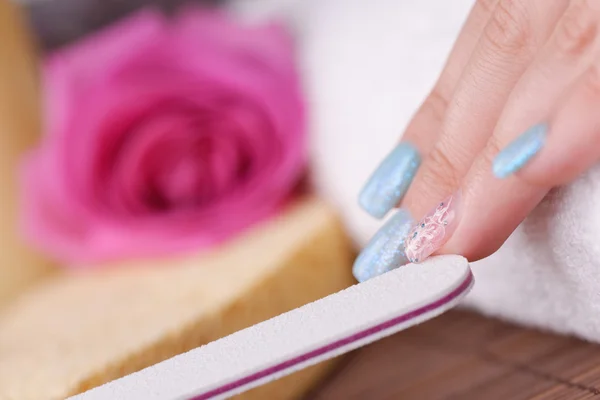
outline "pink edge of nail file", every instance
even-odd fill
[[[324,360],[334,357],[430,319],[452,308],[468,293],[473,284],[473,279],[468,263],[462,256],[435,256],[420,264],[410,264],[273,318],[147,368],[70,398],[74,400],[134,400],[211,399],[226,398],[279,378]]]

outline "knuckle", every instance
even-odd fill
[[[498,153],[500,152],[503,147],[496,136],[492,135],[489,139],[481,155],[483,159],[486,166],[492,165],[493,161]]]
[[[447,98],[439,89],[435,88],[426,99],[421,107],[421,112],[434,121],[441,122],[444,118],[448,104]]]
[[[490,14],[491,15],[498,1],[499,0],[477,0],[476,5],[482,9],[486,14]]]
[[[528,49],[532,40],[531,31],[531,24],[524,1],[527,0],[500,0],[497,5],[484,32],[485,38],[494,51],[515,55],[520,54]]]
[[[427,166],[423,173],[423,181],[427,184],[439,186],[444,186],[444,189],[452,190],[458,187],[460,183],[461,177],[458,167],[445,150],[438,145],[434,147],[428,155]]]
[[[560,54],[571,57],[580,55],[592,46],[597,33],[597,19],[591,9],[588,1],[577,1],[566,11],[557,28],[555,34],[555,42]]]
[[[588,70],[586,74],[585,83],[585,87],[588,92],[593,95],[594,98],[600,98],[600,63],[597,61],[591,65]]]

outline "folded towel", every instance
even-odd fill
[[[361,186],[373,169],[395,143],[412,114],[431,87],[474,0],[442,0],[365,2],[361,0],[294,1],[255,1],[269,12],[281,12],[291,18],[297,30],[311,100],[313,120],[313,152],[315,179],[322,193],[337,204],[355,240],[363,246],[380,224],[358,209],[356,198]],[[536,209],[495,255],[473,265],[476,284],[466,303],[486,313],[521,323],[576,335],[600,342],[600,205],[600,165],[573,184],[555,191]]]

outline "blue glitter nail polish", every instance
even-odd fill
[[[493,162],[492,169],[495,176],[499,178],[505,178],[509,176],[524,167],[541,149],[545,143],[548,128],[546,124],[539,124],[532,127],[512,142],[499,153],[495,158]]]
[[[404,142],[397,145],[395,149],[388,155],[378,167],[369,179],[363,188],[359,196],[359,204],[363,209],[376,218],[382,218],[400,201],[407,191],[421,163],[421,158],[416,148],[410,143]]]
[[[403,209],[399,209],[384,225],[373,237],[357,258],[353,267],[353,273],[356,279],[361,282],[382,274],[405,264],[409,263],[404,251],[404,247],[406,236],[414,223],[409,212]]]

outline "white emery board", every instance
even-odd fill
[[[474,283],[467,260],[459,256],[437,256],[419,264],[410,264],[248,328],[71,398],[75,400],[135,400],[216,399],[227,398],[324,360],[331,358],[435,317],[456,305],[468,292]]]

